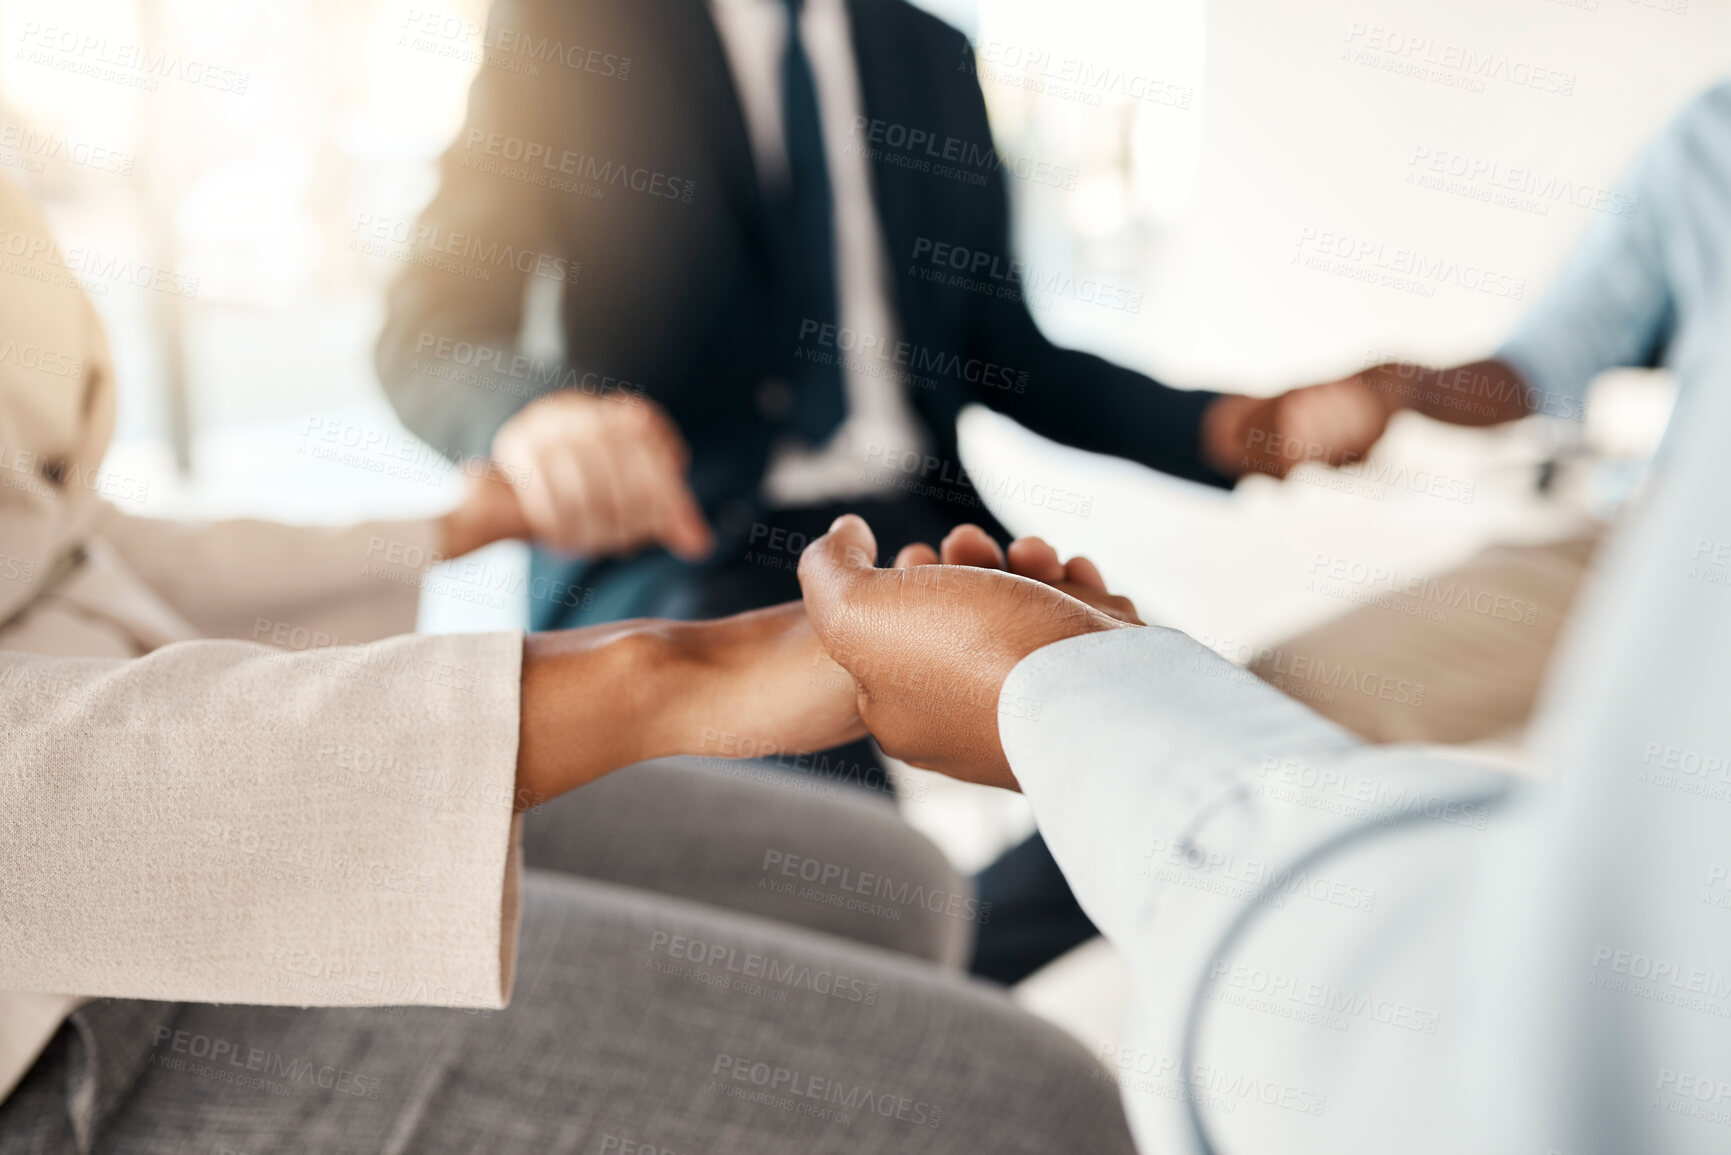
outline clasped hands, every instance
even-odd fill
[[[1127,600],[1112,597],[1094,566],[1083,558],[1064,564],[1045,542],[1024,538],[1004,552],[977,526],[958,527],[939,547],[912,545],[881,569],[870,528],[857,517],[844,517],[803,554],[799,572],[804,601],[710,622],[637,621],[532,635],[525,641],[518,768],[519,806],[554,796],[632,762],[674,754],[726,757],[822,751],[870,732],[894,757],[965,779],[1015,788],[998,735],[998,694],[1010,669],[1035,649],[1077,634],[1141,624]],[[489,468],[442,524],[444,555],[454,556],[505,537],[525,538],[579,556],[617,556],[657,545],[692,563],[709,556],[716,542],[685,476],[690,452],[669,416],[646,398],[559,392],[528,405],[498,431]],[[1200,432],[1200,455],[1224,476],[1261,472],[1283,477],[1300,459],[1340,464],[1359,458],[1378,439],[1403,395],[1375,376],[1381,369],[1263,399],[1224,394],[1208,408]]]
[[[519,806],[533,805],[637,760],[679,754],[727,757],[821,751],[871,732],[887,752],[913,764],[979,782],[1015,787],[997,730],[999,690],[1012,667],[1033,650],[1070,636],[1139,623],[1129,602],[1109,594],[1096,568],[1083,558],[1064,564],[1045,542],[1024,538],[1004,552],[978,527],[960,526],[938,547],[912,545],[880,570],[871,529],[856,517],[843,517],[803,554],[799,571],[804,601],[710,622],[635,621],[530,636],[525,642],[518,768]],[[646,398],[558,391],[527,406],[498,430],[489,467],[441,524],[443,556],[456,556],[502,538],[524,538],[574,556],[616,556],[659,545],[686,561],[700,562],[716,543],[686,477],[690,452],[669,416]],[[1224,476],[1261,472],[1283,477],[1300,459],[1346,464],[1374,445],[1403,396],[1369,372],[1264,399],[1224,394],[1208,407],[1200,431],[1200,455]]]
[[[523,643],[523,712],[518,747],[518,807],[553,797],[644,758],[691,755],[721,758],[828,750],[870,731],[890,755],[961,778],[1015,788],[997,730],[997,699],[1010,669],[1034,650],[1076,635],[1140,624],[1130,603],[1112,595],[1087,558],[1063,563],[1045,541],[1024,538],[1003,552],[976,526],[959,527],[937,547],[912,544],[882,569],[870,527],[858,518],[842,518],[799,559],[802,601],[712,622],[633,621],[532,635]],[[564,389],[526,406],[493,437],[492,464],[441,524],[445,557],[513,536],[578,556],[622,556],[655,544],[694,564],[712,552],[716,540],[686,479],[689,452],[670,416],[645,397],[592,397]],[[1208,407],[1200,431],[1200,455],[1222,474],[1265,473],[1283,477],[1299,460],[1346,464],[1368,451],[1403,400],[1378,369],[1266,399],[1223,395]]]

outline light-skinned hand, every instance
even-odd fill
[[[512,480],[527,528],[538,542],[560,552],[583,557],[622,556],[657,543],[684,560],[698,560],[713,550],[714,536],[686,479],[689,451],[673,422],[659,406],[639,396],[616,395],[601,398],[566,389],[537,399],[507,421],[493,438],[492,457]]]

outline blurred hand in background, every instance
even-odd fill
[[[1291,390],[1269,398],[1224,395],[1207,411],[1203,427],[1204,452],[1216,469],[1232,477],[1254,472],[1284,479],[1299,464],[1314,462],[1336,467],[1364,459],[1382,435],[1392,414],[1402,406],[1397,394],[1377,389],[1363,373],[1338,380]]]
[[[541,544],[559,552],[582,557],[621,556],[656,542],[686,561],[708,556],[714,545],[713,534],[685,477],[689,454],[684,440],[662,408],[636,395],[599,397],[564,389],[530,403],[501,427],[493,439],[492,458],[511,480],[529,533]]]

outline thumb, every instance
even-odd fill
[[[798,576],[809,614],[820,634],[844,608],[850,597],[876,568],[877,544],[869,525],[857,515],[848,514],[836,519],[828,532],[811,543],[802,553],[798,567]]]

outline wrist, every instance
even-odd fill
[[[441,552],[443,557],[457,557],[507,538],[529,538],[532,530],[525,520],[516,490],[507,477],[507,469],[496,465],[489,465],[469,482],[463,501],[437,521],[444,547]]]
[[[527,809],[633,763],[682,752],[685,738],[677,723],[686,697],[688,667],[677,637],[681,624],[645,619],[592,628],[527,635],[525,639],[518,766],[518,809]]]
[[[479,540],[472,518],[467,514],[467,505],[461,505],[440,517],[436,521],[439,544],[438,553],[445,558],[459,557],[487,543]]]
[[[672,621],[659,623],[659,652],[654,656],[658,697],[648,722],[654,729],[654,756],[717,756],[723,735],[748,746],[779,750],[781,744],[771,737],[776,727],[765,719],[777,712],[767,699],[777,698],[777,676],[811,677],[792,653],[783,653],[775,647],[775,633],[762,629],[772,611],[758,611],[729,617],[696,622]],[[780,699],[797,713],[796,695]]]
[[[1434,385],[1435,371],[1411,363],[1391,362],[1364,371],[1359,377],[1369,390],[1380,398],[1390,416],[1399,411],[1418,408],[1426,390]]]
[[[646,700],[639,703],[636,716],[643,729],[644,758],[699,754],[705,751],[705,729],[715,724],[713,701],[718,695],[720,673],[715,667],[713,652],[718,622],[657,621],[653,638],[640,639],[636,660],[650,690]]]
[[[1237,478],[1246,472],[1243,431],[1245,423],[1258,403],[1258,399],[1243,395],[1227,393],[1220,396],[1204,410],[1199,431],[1200,455],[1208,466],[1226,477]]]

